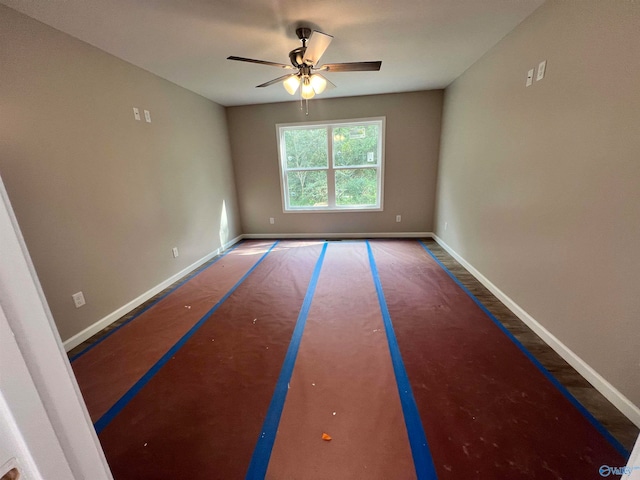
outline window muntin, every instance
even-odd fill
[[[277,125],[283,207],[284,212],[309,211],[361,211],[382,210],[383,191],[384,141],[384,118],[380,118],[319,123]]]

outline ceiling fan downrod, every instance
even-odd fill
[[[304,47],[306,46],[306,42],[309,38],[310,37],[312,32],[310,28],[305,27],[301,27],[296,29],[296,34],[298,37],[302,42]]]

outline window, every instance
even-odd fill
[[[371,119],[338,121],[334,122],[277,125],[283,206],[284,212],[307,211],[345,211],[382,210],[384,151],[384,117]]]

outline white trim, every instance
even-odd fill
[[[640,427],[640,409],[589,365],[530,315],[521,307],[435,234],[432,236],[437,242],[510,310],[566,361],[592,385],[637,426]]]
[[[34,383],[15,340],[13,333],[0,305],[0,363],[3,367],[3,377],[0,381],[0,429],[4,438],[0,442],[0,462],[6,460],[7,456],[14,457],[0,467],[0,475],[3,475],[12,468],[18,468],[26,480],[45,480],[34,457],[39,457],[40,463],[46,463],[42,469],[49,475],[53,474],[70,477],[72,473],[47,415],[41,402]],[[16,464],[19,458],[21,465]]]
[[[231,240],[221,247],[203,257],[187,267],[137,297],[104,317],[88,327],[63,342],[64,347],[67,352],[74,348],[109,325],[148,300],[172,284],[192,271],[229,248],[241,240],[243,236],[241,235]]]
[[[334,207],[330,209],[325,207],[293,207],[288,210],[283,210],[283,214],[298,214],[302,213],[306,214],[325,213],[356,213],[379,212],[385,211],[384,209],[379,207],[370,207],[366,206],[348,207]]]
[[[388,232],[386,233],[284,233],[262,234],[245,234],[241,236],[245,239],[320,239],[337,238],[354,239],[377,238],[432,238],[434,234],[431,232]]]

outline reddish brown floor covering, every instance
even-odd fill
[[[319,242],[281,242],[245,281],[114,419],[99,436],[115,478],[119,480],[162,479],[240,479],[244,477],[267,410],[312,272],[321,250]]]
[[[624,465],[624,459],[415,241],[372,241],[372,246],[394,328],[440,480],[467,478],[494,480],[509,479],[597,479],[599,465]],[[244,479],[260,431],[311,275],[321,249],[320,242],[281,242],[223,305],[127,405],[99,435],[116,480],[185,478],[202,479]],[[383,326],[363,243],[330,243],[305,329],[267,476],[274,479],[415,478]],[[167,297],[169,307],[160,307],[149,325],[135,328],[142,315],[103,342],[118,339],[98,357],[83,367],[95,399],[111,394],[107,407],[119,396],[110,392],[114,385],[126,390],[196,321],[178,313],[188,304],[202,315],[205,296],[211,307],[215,288],[220,298],[258,259],[271,243],[244,245],[222,265],[223,272],[194,278]],[[321,442],[323,430],[333,436],[332,442]],[[136,350],[155,351],[154,355],[139,355]],[[173,319],[162,320],[164,308]],[[113,375],[110,381],[99,380],[102,375]],[[150,344],[162,341],[162,349]]]
[[[284,479],[354,479],[415,479],[415,472],[384,328],[364,242],[349,243],[329,243],[324,262],[303,335],[266,477],[273,480]],[[333,438],[330,442],[323,441],[321,436],[324,431]]]
[[[72,366],[91,417],[94,423],[147,372],[212,306],[216,304],[259,259],[274,242],[245,242],[146,311],[74,361]]]
[[[606,440],[514,344],[447,275],[416,241],[373,241],[372,246],[400,349],[420,413],[439,479],[593,479],[600,478],[598,470],[601,465],[624,465],[625,461]]]

